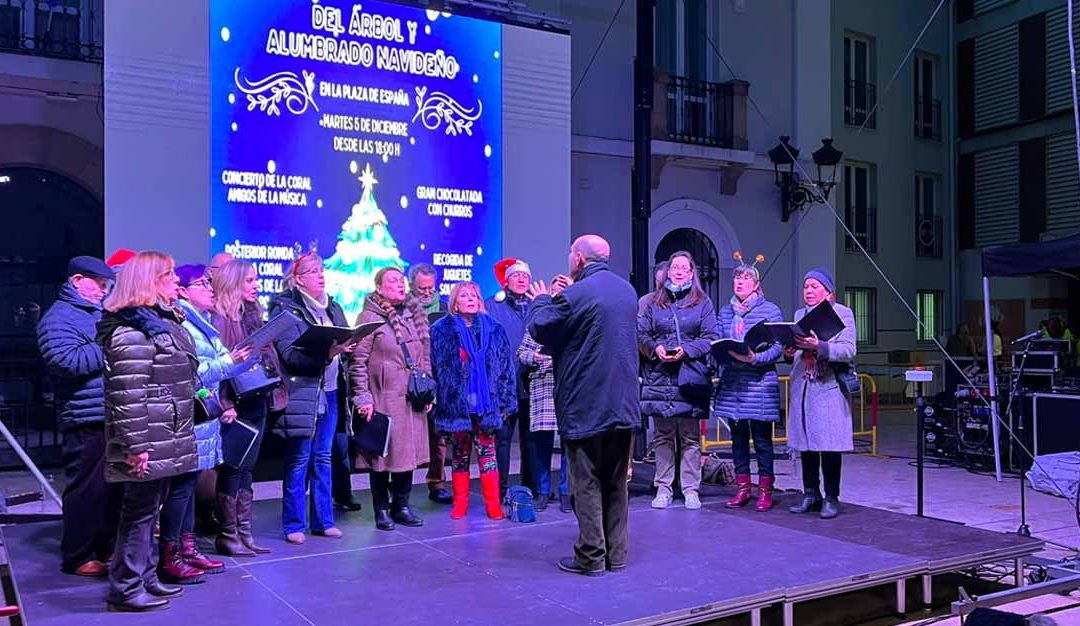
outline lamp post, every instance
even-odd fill
[[[767,153],[774,166],[775,184],[781,191],[782,220],[787,223],[793,213],[800,210],[809,203],[825,203],[835,185],[836,170],[843,153],[834,147],[831,138],[822,139],[822,147],[812,154],[812,158],[817,168],[817,180],[804,182],[795,170],[795,162],[800,151],[789,143],[790,137],[781,135],[780,143]]]

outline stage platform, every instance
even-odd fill
[[[373,527],[367,498],[363,512],[340,515],[343,539],[310,537],[304,546],[285,545],[280,534],[280,501],[257,502],[256,532],[274,552],[270,556],[228,561],[228,571],[190,588],[166,610],[140,615],[105,613],[106,582],[63,575],[58,570],[59,523],[51,522],[7,527],[2,529],[29,626],[120,624],[135,626],[312,625],[556,624],[562,626],[609,624],[694,624],[745,613],[748,623],[775,622],[796,623],[798,603],[870,587],[895,584],[898,612],[904,612],[907,583],[921,584],[928,594],[931,576],[987,563],[1016,560],[1041,550],[1042,541],[847,504],[842,515],[830,522],[785,511],[796,495],[780,496],[777,509],[768,513],[723,509],[724,490],[715,490],[700,511],[686,511],[678,500],[669,510],[651,510],[646,492],[631,498],[629,568],[592,579],[559,572],[554,562],[570,554],[577,528],[573,516],[550,507],[534,525],[486,520],[476,485],[467,519],[450,521],[447,508],[430,503],[418,487],[414,504],[426,522],[423,528],[380,532]]]

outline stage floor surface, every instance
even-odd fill
[[[425,518],[425,526],[385,532],[374,529],[367,492],[362,513],[339,513],[338,524],[346,534],[339,540],[309,536],[305,546],[286,545],[280,535],[280,501],[256,502],[255,532],[274,553],[254,559],[227,559],[228,570],[201,585],[191,586],[165,610],[139,615],[105,613],[106,582],[65,575],[58,570],[60,523],[48,522],[5,527],[3,534],[29,626],[91,625],[96,624],[211,626],[241,624],[275,625],[544,624],[685,624],[782,603],[793,603],[918,576],[1022,557],[1042,549],[1042,541],[848,504],[840,517],[829,521],[785,511],[797,495],[779,496],[777,508],[767,513],[723,508],[727,490],[711,490],[701,511],[686,511],[678,500],[669,510],[649,509],[650,497],[642,492],[631,499],[629,566],[625,571],[592,578],[562,573],[554,566],[558,558],[570,555],[577,532],[574,517],[550,506],[533,525],[487,520],[475,485],[467,519],[450,521],[447,508],[428,502],[422,486],[414,491],[414,509]]]

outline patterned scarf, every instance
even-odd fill
[[[765,299],[763,295],[760,291],[755,291],[744,300],[740,300],[737,295],[733,295],[730,302],[734,314],[732,328],[732,338],[739,340],[742,339],[746,331],[744,319],[746,315]]]
[[[466,366],[469,374],[468,379],[467,400],[472,413],[481,416],[486,416],[491,409],[488,379],[486,368],[486,359],[490,344],[490,337],[492,332],[490,319],[485,315],[477,315],[473,321],[473,325],[479,325],[479,344],[478,346],[469,327],[462,316],[456,314],[453,318],[459,340],[466,357]]]
[[[396,341],[401,344],[404,340],[403,325],[404,322],[400,314],[402,307],[391,304],[387,298],[377,292],[371,292],[366,299],[365,305],[371,307],[375,313],[385,317],[394,333]],[[403,308],[409,310],[417,337],[423,342],[429,338],[430,332],[428,317],[421,302],[415,297],[408,296]]]
[[[829,366],[829,362],[817,359],[817,351],[807,350],[803,350],[801,356],[804,366],[804,379],[810,381],[817,380],[824,377]],[[835,302],[834,296],[830,293],[827,299],[831,302]]]

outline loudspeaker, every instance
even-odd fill
[[[965,626],[1026,626],[1026,618],[1021,615],[980,607],[970,613],[964,622]]]

